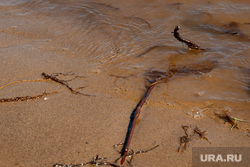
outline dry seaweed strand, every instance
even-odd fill
[[[201,139],[205,139],[206,140],[211,144],[211,143],[206,136],[207,132],[205,131],[201,131],[201,129],[199,129],[196,125],[196,128],[194,130],[194,135],[195,133],[199,135]]]
[[[88,94],[84,94],[70,87],[67,81],[65,80],[58,79],[56,76],[60,73],[50,74],[52,75],[50,75],[43,72],[41,75],[44,76],[45,79],[49,79],[56,82],[61,84],[65,86],[74,94],[78,94],[88,96],[92,96]],[[81,88],[77,88],[79,89],[86,88],[84,87],[79,87]]]
[[[0,102],[13,102],[22,101],[26,101],[35,99],[42,98],[49,95],[55,94],[59,93],[56,91],[55,92],[49,93],[43,92],[42,94],[34,96],[25,96],[21,97],[9,98],[4,98],[0,99]]]
[[[99,155],[97,155],[93,157],[91,161],[77,164],[69,164],[71,165],[61,164],[57,163],[52,166],[55,167],[79,167],[87,165],[91,165],[100,166],[104,165],[109,166],[116,167],[120,167],[120,166],[115,164],[120,158],[117,159],[113,162],[108,162],[108,158],[106,157],[99,157]],[[128,164],[131,165],[132,161],[134,155],[147,153],[148,152],[157,148],[160,145],[157,145],[147,150],[141,150],[134,152],[132,149],[126,156],[132,157],[131,158],[129,162],[128,160]],[[123,145],[123,143],[119,143],[119,144],[113,146],[113,148],[117,151],[115,148],[120,145]]]
[[[207,50],[203,48],[202,48],[196,44],[188,40],[181,37],[178,31],[180,28],[180,26],[176,26],[174,30],[175,31],[171,33],[173,33],[175,38],[181,42],[185,43],[190,49],[201,50]]]
[[[73,75],[73,73],[54,73],[50,75],[45,73],[42,73],[42,75],[46,78],[44,79],[26,80],[24,80],[14,81],[0,87],[0,90],[8,86],[16,83],[27,82],[42,82],[52,80],[61,84],[67,87],[72,93],[77,94],[85,95],[86,96],[90,96],[90,95],[82,93],[76,90],[84,88],[86,87],[80,87],[76,89],[74,89],[69,86],[67,81],[56,78],[56,76],[61,75],[65,75],[63,76],[69,75]],[[46,96],[59,93],[59,92],[56,91],[51,93],[44,92],[41,94],[34,96],[23,96],[11,98],[2,98],[0,99],[0,103],[3,102],[9,102],[26,101],[41,98]],[[76,76],[75,78],[81,77],[82,76]],[[73,79],[70,80],[73,80],[74,78]]]
[[[139,154],[141,154],[146,153],[159,147],[159,145],[157,145],[147,150],[140,150],[135,152],[132,150],[128,150],[126,154],[127,155],[121,156],[115,160],[115,164],[116,163],[121,159],[124,157],[131,157],[130,161],[127,161],[130,166],[134,155]],[[124,143],[118,143],[120,144],[113,145],[114,150],[121,154],[122,152],[123,151],[119,151],[115,148],[122,145],[124,146]]]
[[[134,155],[147,153],[148,152],[153,150],[159,147],[159,145],[157,145],[149,149],[144,151],[145,150],[140,150],[135,152],[132,150],[127,153],[126,157],[131,157],[129,161],[127,159],[127,164],[128,162],[129,166],[132,166],[132,161],[134,157]],[[120,158],[120,157],[116,159],[115,162],[116,164]]]
[[[53,165],[53,167],[79,167],[87,165],[93,165],[97,166],[106,165],[115,167],[119,167],[119,166],[113,163],[107,162],[107,158],[105,157],[99,157],[99,155],[95,155],[97,156],[93,157],[91,161],[83,163],[77,164],[66,165],[64,164],[58,164],[58,163]]]
[[[0,103],[10,102],[25,101],[41,98],[42,98],[49,95],[55,94],[59,93],[57,91],[50,93],[44,92],[41,94],[34,96],[25,96],[10,98],[2,98],[0,99]],[[37,79],[35,80],[24,80],[14,81],[9,83],[5,85],[0,87],[0,90],[8,86],[16,83],[27,82],[39,82],[48,81],[48,79]]]
[[[198,134],[201,139],[205,139],[206,140],[211,144],[211,143],[206,136],[206,131],[201,131],[201,129],[196,126],[194,130],[193,129],[193,133],[192,135],[188,134],[188,129],[192,128],[190,127],[192,126],[186,126],[182,125],[182,129],[184,130],[185,136],[180,137],[180,146],[178,148],[178,152],[184,152],[182,151],[186,150],[187,145],[193,138],[195,134]]]
[[[191,142],[192,136],[187,133],[189,132],[187,132],[190,127],[191,126],[186,126],[182,125],[182,129],[184,130],[185,134],[185,136],[180,137],[180,145],[178,149],[178,152],[184,152],[182,151],[186,150],[186,148],[187,144],[190,140]]]

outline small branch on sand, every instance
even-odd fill
[[[178,152],[183,152],[183,150],[186,150],[187,143],[190,141],[191,141],[192,137],[193,136],[188,134],[188,130],[190,127],[191,126],[186,126],[182,125],[182,127],[185,133],[185,136],[180,137],[180,145],[178,149]]]
[[[132,163],[132,162],[134,155],[147,153],[148,152],[153,150],[159,147],[159,145],[157,145],[149,149],[144,151],[145,150],[140,150],[135,152],[132,150],[128,151],[127,154],[116,159],[115,162],[116,163],[120,160],[118,159],[122,159],[122,161],[124,157],[130,157],[132,158],[128,161],[127,161],[130,166]]]
[[[175,26],[177,27],[173,30],[175,31],[171,33],[173,33],[175,38],[181,42],[185,43],[189,48],[189,49],[202,50],[207,50],[205,49],[200,47],[196,44],[188,40],[181,37],[178,31],[180,28],[180,26]]]
[[[53,167],[79,167],[87,165],[93,165],[97,166],[106,165],[114,167],[119,167],[118,165],[108,162],[107,163],[107,158],[105,157],[99,157],[99,155],[96,155],[91,161],[83,163],[77,164],[66,165],[64,164],[54,164]]]
[[[49,79],[56,82],[61,84],[65,86],[74,94],[79,94],[87,96],[91,96],[92,95],[84,94],[76,90],[69,86],[68,82],[64,80],[59,79],[55,76],[58,76],[58,74],[52,74],[50,75],[43,72],[41,75],[44,76],[45,79]],[[84,88],[86,87],[82,87],[80,89]]]
[[[233,130],[233,128],[239,129],[238,124],[237,126],[237,121],[242,122],[248,122],[250,121],[239,119],[240,118],[236,118],[232,116],[227,112],[222,113],[224,114],[215,114],[219,116],[218,117],[222,119],[231,124],[231,126],[230,130]]]
[[[191,127],[192,126],[185,126],[183,125],[182,127],[184,131],[185,135],[185,136],[180,137],[180,145],[178,149],[178,152],[183,152],[185,149],[186,151],[186,149],[188,142],[191,142],[189,141],[193,140],[194,135],[197,134],[199,135],[200,139],[204,139],[208,141],[211,145],[211,143],[206,136],[206,131],[201,131],[201,129],[200,129],[196,126],[197,127],[193,130],[193,134],[189,134],[188,131]]]
[[[33,96],[25,96],[21,97],[9,98],[4,98],[0,99],[0,103],[3,102],[13,102],[22,101],[26,101],[35,99],[42,98],[49,95],[56,94],[59,92],[54,92],[50,93],[42,92],[44,93],[39,95]]]
[[[121,153],[122,161],[121,159],[121,164],[123,164],[125,160],[129,147],[130,144],[132,139],[134,129],[135,129],[136,122],[138,117],[139,117],[141,110],[142,107],[149,95],[152,90],[155,86],[157,84],[161,82],[163,80],[159,79],[161,80],[157,80],[154,82],[148,87],[146,92],[143,97],[134,110],[131,114],[130,118],[130,122],[128,127],[127,136],[126,134],[125,144],[123,146]]]
[[[194,130],[194,135],[195,133],[199,135],[201,139],[205,139],[206,140],[211,144],[211,143],[206,136],[207,132],[205,131],[201,131],[201,129],[199,129],[196,125],[196,128]]]
[[[73,73],[54,73],[50,75],[45,73],[42,73],[42,77],[43,75],[45,79],[26,80],[22,80],[16,81],[11,82],[0,87],[0,90],[8,86],[16,83],[27,82],[42,82],[51,80],[61,84],[67,87],[71,92],[75,94],[79,94],[87,96],[91,96],[91,95],[80,93],[82,92],[76,91],[83,88],[86,88],[84,87],[80,87],[76,89],[71,88],[66,80],[61,80],[56,77],[57,76],[62,75],[64,76],[69,75],[73,75]],[[41,98],[46,96],[59,93],[59,92],[56,91],[51,93],[44,92],[41,94],[34,96],[25,96],[10,98],[2,98],[0,99],[0,103],[3,102],[9,102],[26,101]],[[83,76],[75,76],[73,79],[67,80],[70,81],[76,78],[80,78]]]
[[[104,166],[121,167],[118,165],[116,165],[117,161],[121,158],[116,159],[114,162],[109,162],[107,157],[101,157],[98,155],[97,155],[93,157],[91,161],[77,164],[69,164],[71,165],[61,164],[57,163],[52,166],[55,167],[81,167],[87,165]],[[147,153],[148,152],[152,150],[157,148],[160,145],[157,145],[147,150],[140,150],[135,152],[132,150],[128,151],[130,152],[125,156],[127,156],[131,157],[130,161],[128,161],[128,163],[131,167],[132,165],[132,160],[134,155]],[[117,151],[115,148],[121,145],[123,145],[123,143],[119,143],[119,144],[113,146],[113,148]],[[120,153],[119,150],[118,152]]]
[[[127,132],[122,150],[121,151],[121,164],[123,164],[128,153],[130,143],[131,143],[132,138],[136,123],[137,120],[140,114],[142,106],[144,104],[153,88],[159,83],[166,81],[174,75],[177,74],[187,75],[192,74],[196,74],[207,73],[211,71],[217,66],[217,62],[216,61],[212,61],[210,62],[206,62],[202,64],[197,64],[191,65],[186,67],[186,66],[171,68],[168,72],[154,71],[150,71],[149,75],[147,76],[150,78],[154,78],[149,86],[146,91],[140,102],[137,105],[131,114]]]

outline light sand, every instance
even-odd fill
[[[118,26],[123,27],[128,21],[128,16],[143,17],[143,11],[148,11],[140,2],[132,5],[133,1],[123,4],[110,1],[97,1],[104,3],[111,4],[121,10],[113,9],[104,5],[84,3],[82,11],[75,9],[69,13],[71,7],[62,9],[63,3],[55,2],[54,14],[46,7],[46,3],[31,3],[9,6],[1,4],[0,60],[0,86],[13,81],[21,80],[42,79],[41,73],[58,73],[72,72],[73,76],[62,76],[61,79],[71,79],[77,76],[82,76],[68,82],[72,88],[87,87],[78,91],[92,96],[74,95],[66,87],[52,81],[44,82],[34,82],[13,84],[0,90],[0,98],[7,98],[21,96],[35,96],[45,91],[49,93],[55,91],[60,92],[45,98],[21,102],[5,103],[0,103],[0,167],[17,167],[52,166],[56,163],[65,164],[76,164],[89,161],[95,156],[107,157],[110,163],[120,156],[113,148],[113,145],[124,142],[130,115],[144,93],[146,84],[145,73],[150,69],[167,70],[170,65],[190,63],[195,55],[197,60],[204,60],[217,58],[222,65],[207,75],[183,77],[174,77],[167,83],[163,83],[156,86],[142,110],[139,123],[136,127],[130,148],[134,150],[146,150],[159,144],[159,147],[145,154],[134,156],[132,163],[134,167],[169,166],[192,166],[192,147],[250,147],[249,138],[249,123],[239,123],[240,129],[230,130],[231,125],[216,117],[214,112],[229,111],[234,117],[250,120],[249,106],[249,87],[246,89],[246,82],[237,77],[249,78],[249,72],[243,72],[237,67],[241,66],[244,71],[248,65],[243,63],[244,58],[235,60],[235,56],[225,58],[228,52],[226,48],[236,45],[244,47],[246,41],[234,43],[239,39],[231,39],[218,50],[213,52],[196,55],[192,53],[186,53],[185,49],[179,42],[175,40],[170,32],[178,22],[170,19],[168,25],[162,23],[162,27],[157,27],[169,13],[164,13],[161,3],[151,2],[161,11],[163,15],[145,15],[145,19],[150,22],[153,30],[149,30],[145,22],[135,18],[119,33],[105,24],[94,24],[90,21],[97,20],[97,16],[86,13],[86,9],[91,10],[90,6],[104,13],[103,17],[108,20],[114,18]],[[208,133],[206,137],[211,143],[203,139],[196,138],[189,142],[186,150],[182,153],[177,152],[180,142],[180,137],[185,136],[182,125],[197,126]],[[168,48],[159,48],[139,58],[135,58],[145,46],[152,45],[155,39],[161,42],[168,42]],[[203,113],[203,117],[198,119],[191,118],[186,114],[194,107]],[[200,33],[200,41],[204,40],[203,46],[212,44],[205,37],[204,33]],[[221,43],[227,36],[219,36],[215,44]],[[164,32],[166,27],[166,40],[159,33]],[[129,13],[130,5],[134,6],[133,12]],[[242,53],[242,56],[249,60],[249,55]],[[181,17],[188,9],[185,5]],[[236,63],[230,66],[224,61]],[[176,8],[166,5],[169,9],[176,10]],[[140,27],[134,29],[130,24]],[[236,54],[239,50],[230,50]],[[189,35],[195,37],[197,33]],[[247,48],[242,47],[244,53]],[[74,0],[68,3],[75,4]],[[110,61],[114,55],[114,61]],[[245,21],[242,17],[241,22]]]

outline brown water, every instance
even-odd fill
[[[25,45],[39,52],[54,54],[54,56],[36,57],[35,54],[29,58],[22,55],[11,59],[7,54],[1,56],[1,61],[11,63],[18,61],[20,66],[26,66],[24,71],[14,72],[23,74],[31,72],[39,66],[59,66],[64,71],[71,71],[87,75],[93,83],[89,86],[98,91],[113,94],[119,97],[137,101],[144,90],[145,75],[148,70],[158,70],[167,71],[169,67],[190,64],[200,63],[213,60],[217,61],[219,66],[210,73],[202,75],[181,76],[176,78],[165,85],[161,85],[155,92],[152,98],[153,103],[166,108],[168,103],[182,103],[191,102],[197,105],[207,105],[219,100],[223,105],[242,104],[232,110],[240,110],[239,106],[249,106],[249,15],[249,4],[246,0],[241,2],[235,1],[214,2],[210,1],[177,2],[153,1],[128,1],[124,2],[110,1],[10,1],[1,3],[1,14],[9,19],[1,22],[2,38],[18,37],[25,41],[20,43],[8,43],[8,39],[2,46],[2,53],[14,47],[21,47]],[[175,39],[171,33],[176,25],[182,26],[179,34],[205,48],[210,48],[211,50],[199,53],[188,51],[187,47]],[[111,79],[105,81],[109,86],[97,88],[94,83],[101,73]],[[238,34],[232,35],[222,31],[238,32]],[[229,27],[231,22],[237,22],[236,26]],[[4,76],[9,75],[6,70],[2,70]],[[150,48],[158,45],[163,47]]]
[[[200,64],[205,62],[218,61],[218,66],[209,73],[197,75],[176,76],[166,83],[160,84],[155,88],[149,98],[148,105],[165,109],[174,109],[185,114],[189,111],[196,110],[212,117],[214,112],[224,110],[229,111],[236,117],[250,120],[250,57],[249,53],[250,47],[250,4],[248,0],[235,1],[231,0],[217,1],[210,0],[202,1],[195,0],[191,1],[139,0],[128,0],[124,1],[110,0],[70,0],[66,1],[54,0],[13,0],[0,2],[0,16],[1,20],[0,29],[1,46],[0,47],[1,77],[0,84],[3,85],[14,80],[33,79],[40,78],[42,72],[52,73],[59,72],[73,72],[87,78],[71,82],[72,87],[87,86],[82,92],[94,95],[100,93],[107,94],[126,101],[137,103],[145,91],[146,79],[146,73],[150,70],[157,70],[166,71],[171,67],[178,67],[182,65]],[[48,86],[43,83],[31,83],[28,88],[24,86],[11,87],[7,89],[1,90],[0,97],[8,97],[23,96],[29,93],[49,90]],[[180,35],[190,40],[202,47],[210,49],[203,52],[190,51],[186,46],[175,39],[172,33],[176,25],[181,26]],[[234,36],[228,32],[237,32]],[[121,112],[118,108],[116,112]]]

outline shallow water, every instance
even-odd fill
[[[204,108],[208,107],[210,111],[220,110],[224,108],[237,112],[249,119],[250,73],[249,53],[250,33],[249,22],[250,6],[249,2],[244,0],[238,1],[179,1],[149,0],[131,1],[98,0],[94,1],[72,0],[66,2],[58,0],[13,0],[0,3],[1,16],[4,16],[0,27],[1,31],[1,38],[6,38],[6,42],[2,44],[0,61],[4,62],[2,68],[1,84],[18,79],[22,76],[33,77],[43,70],[50,72],[75,72],[89,77],[87,84],[94,95],[95,91],[113,95],[120,98],[138,102],[145,90],[146,75],[149,70],[157,70],[166,71],[172,67],[177,67],[185,65],[200,64],[210,61],[216,61],[219,65],[209,73],[205,74],[183,76],[177,75],[164,84],[160,84],[153,92],[149,100],[149,105],[166,108],[172,108],[187,111],[193,107]],[[175,39],[171,33],[177,24],[181,26],[180,35],[190,40],[204,48],[210,48],[206,51],[202,52],[189,51],[186,46]],[[18,52],[9,57],[7,53],[18,47]],[[9,68],[13,65],[20,70],[14,72]],[[17,38],[21,41],[13,42],[12,38]],[[28,57],[25,52],[35,53]],[[104,86],[99,86],[101,81]],[[230,33],[238,33],[233,35]]]

